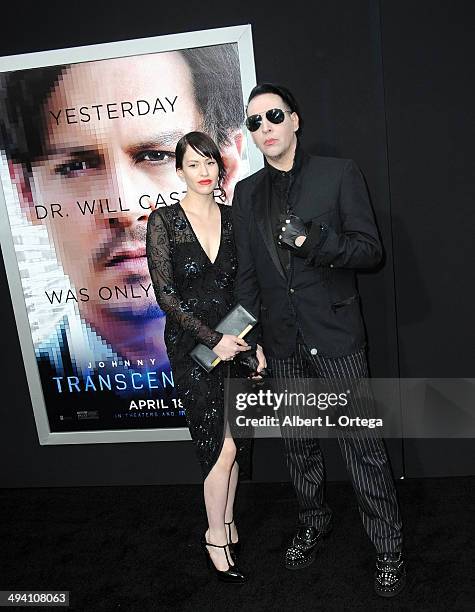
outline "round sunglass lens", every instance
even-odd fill
[[[257,130],[261,124],[261,118],[258,114],[254,116],[248,117],[246,121],[246,125],[249,130],[249,131],[253,132]]]
[[[285,116],[284,112],[280,109],[272,109],[268,111],[267,110],[266,116],[269,121],[275,124],[277,124],[283,122]]]

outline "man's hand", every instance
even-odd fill
[[[267,368],[267,363],[263,349],[258,343],[256,353],[258,359],[259,365],[257,369],[257,372],[259,372],[263,369]]]
[[[267,362],[264,354],[263,349],[259,344],[257,344],[256,351],[256,356],[258,361],[258,365],[256,371],[256,375],[250,377],[256,380],[260,380],[264,377],[259,375],[259,373],[264,370],[263,375],[268,374],[264,371],[267,367]]]
[[[308,234],[308,230],[301,218],[295,215],[289,214],[289,215],[280,217],[279,222],[277,243],[282,248],[286,248],[292,250],[298,249],[305,241]]]

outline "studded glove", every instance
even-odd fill
[[[259,363],[256,353],[256,349],[252,347],[252,349],[238,353],[234,359],[234,362],[240,366],[243,373],[243,377],[251,378],[254,376],[260,376],[263,378],[267,376],[267,371],[265,368],[258,373],[257,370]]]
[[[293,214],[289,214],[285,216],[280,215],[277,237],[277,243],[279,247],[291,250],[297,250],[300,248],[295,243],[296,237],[303,236],[307,237],[308,233],[308,228],[301,218]]]

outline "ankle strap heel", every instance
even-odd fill
[[[205,551],[209,569],[214,572],[219,581],[241,584],[247,581],[247,576],[242,573],[237,567],[236,565],[231,565],[227,549],[229,545],[218,545],[207,542],[204,536],[201,541],[201,544]],[[215,566],[211,558],[209,551],[207,547],[211,547],[224,549],[226,560],[228,564],[228,569],[224,571],[218,570]]]
[[[234,518],[229,522],[224,523],[227,528],[227,536],[228,544],[231,555],[234,562],[236,562],[238,554],[240,554],[241,546],[240,540],[234,543],[233,544],[231,536],[231,525],[234,521]]]

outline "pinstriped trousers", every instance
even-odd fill
[[[362,428],[353,436],[338,436],[339,445],[356,495],[360,514],[365,529],[378,552],[398,552],[402,546],[402,524],[395,486],[384,442],[368,429]],[[312,525],[321,530],[326,530],[333,514],[325,501],[325,473],[324,460],[318,439],[303,428],[293,428],[293,432],[299,429],[303,432],[289,435],[282,432],[287,464],[299,503],[299,523]],[[328,358],[312,354],[300,338],[294,355],[284,359],[267,358],[277,385],[285,385],[285,381],[292,382],[300,378],[343,379],[368,379],[368,370],[365,350],[340,358]],[[359,403],[354,409],[361,416],[371,413],[372,406]],[[372,403],[371,390],[363,395],[362,403]]]

